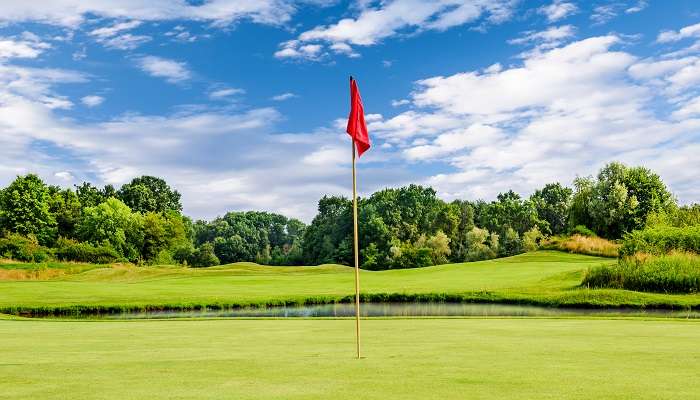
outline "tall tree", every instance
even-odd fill
[[[548,222],[549,232],[543,232],[558,235],[566,232],[568,225],[569,207],[570,207],[573,190],[558,183],[551,183],[534,192],[530,199],[535,206],[539,219]]]
[[[117,192],[117,197],[134,211],[143,213],[152,212],[165,212],[169,210],[182,211],[182,206],[180,202],[181,196],[177,190],[173,190],[163,179],[151,176],[142,176],[133,179],[130,183],[123,185]]]
[[[7,187],[0,192],[0,225],[3,230],[14,232],[23,235],[35,235],[40,244],[47,244],[56,238],[56,220],[50,209],[50,194],[47,186],[36,174],[29,174],[24,176],[19,176]]]

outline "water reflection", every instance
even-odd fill
[[[457,317],[464,316],[493,317],[544,317],[567,316],[637,316],[700,319],[700,313],[695,311],[648,310],[630,309],[602,309],[558,308],[518,305],[447,303],[364,303],[361,307],[361,315],[365,317],[420,317],[443,316]],[[292,306],[282,306],[262,308],[245,308],[218,310],[175,311],[161,311],[82,316],[76,318],[125,319],[207,318],[246,318],[265,317],[272,318],[354,317],[354,304],[326,304],[324,305]]]

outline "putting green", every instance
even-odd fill
[[[700,354],[700,323],[680,320],[492,319],[394,319],[390,320],[366,320],[363,324],[365,360],[354,360],[353,320],[213,320],[123,321],[117,322],[0,320],[1,355],[0,360],[0,399],[433,399],[700,399],[697,383]]]

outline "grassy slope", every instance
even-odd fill
[[[233,265],[206,269],[191,269],[175,267],[145,267],[121,266],[93,269],[48,280],[0,281],[0,310],[10,311],[12,307],[36,308],[43,307],[96,306],[142,307],[147,305],[238,304],[296,300],[324,296],[328,299],[336,299],[353,294],[353,274],[351,268],[333,265],[314,267],[268,267],[242,263]],[[581,272],[587,267],[616,262],[615,260],[549,251],[542,251],[509,258],[480,262],[439,266],[420,269],[383,271],[362,271],[362,293],[446,293],[459,294],[466,300],[525,302],[545,304],[652,305],[697,306],[700,302],[700,295],[677,296],[657,294],[648,294],[618,290],[598,290],[574,289],[581,281]]]
[[[238,320],[75,322],[0,320],[0,337],[4,338],[0,363],[0,398],[19,399],[438,399],[700,399],[696,382],[700,335],[698,321],[539,319],[401,319],[395,320],[367,320],[363,324],[365,360],[354,360],[353,320]]]

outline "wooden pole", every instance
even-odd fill
[[[361,359],[361,346],[360,323],[360,297],[359,274],[359,254],[358,231],[357,193],[356,186],[356,168],[355,164],[356,156],[356,149],[354,139],[352,141],[352,162],[353,194],[353,204],[354,248],[355,285],[355,299],[356,333],[356,342],[357,358]]]

